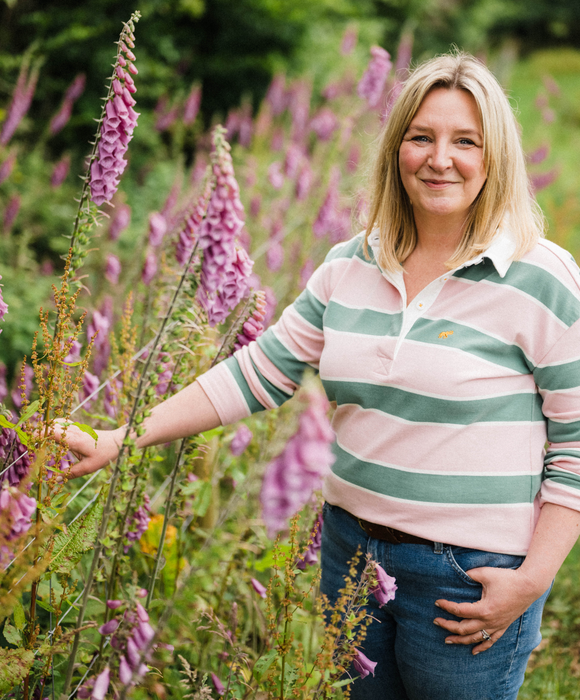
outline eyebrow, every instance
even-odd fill
[[[465,135],[476,136],[480,138],[483,138],[481,133],[477,130],[469,129],[456,129],[453,133],[460,135]],[[433,132],[432,128],[427,126],[410,124],[407,131],[413,130],[423,132]]]

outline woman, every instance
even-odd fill
[[[322,590],[333,600],[342,584],[349,562],[359,545],[397,579],[396,599],[381,609],[369,602],[372,621],[363,652],[377,664],[375,675],[354,681],[351,697],[390,700],[505,700],[516,698],[530,653],[538,643],[541,612],[552,579],[580,533],[580,275],[570,255],[542,238],[542,219],[529,192],[517,125],[504,93],[489,71],[474,58],[461,54],[435,58],[418,67],[406,83],[385,126],[374,172],[371,211],[367,233],[334,248],[296,301],[264,336],[154,409],[138,445],[159,444],[241,419],[254,411],[276,407],[296,390],[306,366],[317,367],[328,397],[335,402],[336,462],[323,490],[326,501],[322,542]],[[92,472],[116,457],[124,430],[101,432],[96,450],[90,437],[70,429],[67,438],[72,449],[83,458],[71,471],[74,476]]]

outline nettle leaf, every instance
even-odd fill
[[[36,400],[27,406],[27,407],[22,413],[19,418],[18,422],[15,426],[19,426],[25,422],[33,416],[38,410],[42,406],[42,402],[40,400]]]
[[[95,441],[95,448],[98,440],[98,436],[95,431],[90,425],[78,422],[71,423],[82,431],[90,435]]]
[[[34,661],[34,652],[23,648],[13,649],[0,648],[0,694],[6,693],[22,682],[27,675]]]
[[[98,498],[88,511],[71,525],[67,527],[67,532],[60,532],[54,540],[53,553],[49,568],[54,573],[70,574],[72,570],[84,553],[92,548],[97,535],[99,525],[103,512],[106,491],[102,490]]]
[[[24,629],[26,623],[26,619],[24,610],[22,605],[20,601],[16,601],[14,607],[13,614],[15,625],[18,630]]]
[[[4,624],[3,634],[6,640],[11,644],[18,646],[22,643],[22,637],[20,631],[15,628],[10,622],[6,621],[5,626]]]

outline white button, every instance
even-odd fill
[[[424,306],[423,302],[419,301],[418,303],[417,301],[417,308],[421,309]]]

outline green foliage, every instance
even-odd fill
[[[34,662],[34,652],[22,648],[12,649],[0,648],[0,693],[6,693],[21,682],[27,675]]]

